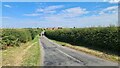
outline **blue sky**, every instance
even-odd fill
[[[0,0],[0,1],[5,2],[113,2],[111,3],[115,2],[119,2],[120,0]]]
[[[100,26],[117,25],[118,19],[118,7],[117,3],[99,2],[3,2],[2,5],[2,27],[9,28],[20,28],[37,27],[83,27]]]

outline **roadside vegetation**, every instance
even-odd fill
[[[0,49],[1,52],[0,53],[2,56],[2,65],[0,66],[22,66],[20,65],[25,66],[39,66],[40,64],[40,53],[39,38],[40,38],[38,34],[41,34],[39,33],[43,30],[42,29],[36,28],[26,28],[22,29],[0,29],[0,30],[2,33],[0,35],[1,40],[0,41],[1,46],[0,44],[1,49],[0,47],[1,51]]]
[[[41,62],[40,60],[41,60],[40,56],[41,58],[40,48],[39,41],[40,37],[37,35],[35,39],[32,41],[32,45],[28,50],[26,53],[26,54],[23,59],[22,66],[40,66]]]
[[[109,26],[111,27],[99,27],[83,28],[67,28],[55,30],[46,30],[46,31],[45,35],[49,38],[55,40],[66,43],[68,43],[74,46],[75,47],[69,46],[67,46],[75,49],[79,49],[80,50],[79,46],[80,47],[83,47],[94,50],[102,52],[102,53],[114,56],[117,56],[115,57],[110,57],[114,59],[111,60],[118,60],[118,58],[116,58],[119,54],[118,52],[120,48],[120,44],[118,43],[120,43],[118,39],[119,38],[118,34],[119,34],[118,28],[120,27]],[[63,44],[61,45],[66,46],[66,44]]]
[[[54,40],[51,39],[52,41],[56,43],[61,45],[62,46],[68,47],[74,49],[78,51],[82,51],[82,52],[96,56],[100,58],[101,58],[112,61],[116,62],[120,62],[119,60],[120,56],[111,54],[108,54],[104,52],[93,49],[88,48],[83,46],[78,46],[67,43]]]
[[[29,28],[25,28],[27,29],[2,29],[0,30],[2,33],[1,32],[0,37],[1,41],[0,39],[1,46],[0,44],[0,49],[5,49],[10,46],[19,46],[22,44],[20,43],[25,43],[34,39],[34,38],[37,34],[41,34],[39,33],[43,30],[38,28],[38,29],[33,28],[35,29]]]
[[[2,66],[39,66],[40,64],[40,56],[41,58],[40,53],[40,49],[39,40],[39,36],[37,35],[34,40],[33,40],[21,45],[20,47],[10,47],[7,49],[2,51]]]

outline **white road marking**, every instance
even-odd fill
[[[90,65],[90,66],[96,66],[96,64],[97,64],[97,67],[98,65],[101,65],[101,66],[110,66],[110,65],[114,66],[114,64],[113,63],[110,63],[110,64],[106,62],[105,62],[105,65],[104,62],[102,62],[100,61],[101,59],[96,59],[94,56],[93,57],[88,55],[83,52],[85,55],[82,56],[88,56],[88,58],[85,57],[85,58],[83,57],[83,60],[86,58],[87,61],[83,61],[81,59],[74,58],[74,57],[68,54],[67,54],[64,51],[62,51],[61,50],[56,48],[61,53],[73,60],[80,63],[80,64],[83,65],[83,66]],[[46,41],[49,41],[51,44],[56,45],[57,47],[63,47],[64,48],[63,46],[61,46],[60,45],[52,41],[52,40],[50,40],[46,36],[42,36],[43,37],[43,39],[46,39]],[[96,63],[96,62],[92,61],[93,59],[96,59],[96,61],[100,61],[99,63]],[[115,66],[118,66],[118,63],[117,64],[115,64]],[[76,51],[76,50],[72,49],[71,50]],[[90,58],[92,59],[90,60]],[[87,61],[89,61],[88,63]],[[86,64],[85,62],[87,62]],[[91,61],[91,62],[90,62]],[[93,62],[93,63],[92,62]],[[113,65],[112,64],[113,64]]]
[[[73,59],[73,60],[78,62],[79,63],[80,63],[84,65],[84,63],[83,63],[79,60],[67,54],[59,49],[57,49],[58,51],[70,58]],[[59,47],[63,47],[61,46],[56,43],[55,43],[47,38],[46,36],[43,36],[45,39],[54,44],[58,46]]]
[[[81,61],[69,55],[62,51],[58,49],[57,48],[58,51],[70,58],[73,59],[73,60],[78,62],[84,65]]]

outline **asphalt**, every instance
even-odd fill
[[[67,47],[62,46],[54,42],[53,42],[46,37],[45,36],[41,36],[41,37],[40,41],[43,48],[43,53],[44,55],[43,60],[44,58],[43,63],[43,65],[46,66],[118,66],[118,63],[117,63],[103,59],[97,57],[89,54],[87,54],[83,52],[77,51],[73,49],[71,49]]]

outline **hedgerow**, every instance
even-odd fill
[[[29,29],[28,28],[26,29],[1,29],[1,35],[0,33],[1,41],[0,39],[1,49],[6,49],[7,46],[20,46],[21,43],[25,43],[32,40],[33,38],[34,40],[34,37],[38,34],[40,34],[38,33],[42,30],[40,29],[34,29],[36,28],[32,29],[33,28]],[[32,32],[36,32],[36,34],[34,33]],[[33,37],[33,35],[34,35],[34,36]]]
[[[118,52],[119,48],[120,49],[119,39],[118,32],[119,34],[118,27],[114,27],[110,26],[112,27],[99,27],[83,28],[71,28],[67,29],[63,28],[65,29],[51,30],[46,30],[45,35],[49,38],[54,39],[56,40],[65,42],[77,45],[82,46],[92,47],[104,50],[106,50],[114,52]]]

